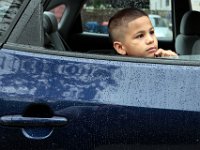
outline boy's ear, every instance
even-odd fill
[[[118,52],[117,53],[121,54],[122,55],[126,55],[126,50],[124,48],[122,43],[118,41],[114,41],[113,44],[114,49]]]

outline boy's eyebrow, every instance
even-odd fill
[[[140,31],[139,31],[136,33],[134,34],[137,34],[145,32],[146,31],[142,30]],[[148,30],[154,30],[154,27],[152,27]]]
[[[150,30],[154,29],[153,25],[150,29]]]
[[[146,32],[143,30],[139,31],[134,34],[136,35]],[[149,31],[154,30],[154,27],[151,27],[149,30]]]

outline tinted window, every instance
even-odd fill
[[[0,38],[2,38],[5,33],[8,29],[10,25],[15,17],[19,9],[22,4],[22,2],[25,0],[1,0],[0,3]]]

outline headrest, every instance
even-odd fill
[[[189,11],[185,13],[181,21],[180,29],[180,33],[188,35],[200,35],[200,20],[199,22],[200,16],[200,12],[196,11]]]
[[[45,32],[50,33],[56,32],[58,28],[58,24],[57,20],[55,16],[52,12],[46,11],[43,13],[43,27],[45,31]]]

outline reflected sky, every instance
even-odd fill
[[[114,66],[107,66],[103,64],[88,63],[78,62],[74,62],[56,59],[46,59],[34,57],[5,54],[0,56],[0,68],[1,90],[2,94],[8,94],[14,96],[21,95],[34,98],[45,99],[64,99],[73,101],[74,100],[85,100],[87,101],[94,100],[98,92],[101,91],[110,86],[114,88],[117,84],[114,78],[115,72],[118,67]]]

